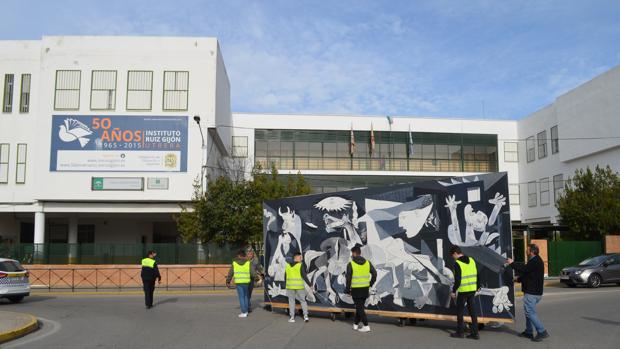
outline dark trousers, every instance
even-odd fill
[[[153,296],[155,288],[155,280],[143,280],[143,288],[145,296],[145,305],[148,306],[152,306],[153,304]]]
[[[353,299],[355,306],[356,311],[354,319],[354,324],[358,324],[362,322],[364,326],[368,326],[368,322],[367,317],[365,312],[365,308],[364,303],[365,305],[366,298],[353,298]]]
[[[472,324],[471,329],[472,334],[478,334],[478,329],[477,316],[475,308],[475,292],[469,292],[465,293],[458,293],[456,302],[457,310],[457,333],[464,334],[464,313],[465,305],[467,305],[467,310],[472,320]]]
[[[254,287],[254,283],[252,280],[248,285],[248,307],[250,311],[251,309],[251,304],[252,292]]]

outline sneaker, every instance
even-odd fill
[[[306,314],[304,317],[304,322],[309,322],[309,318]]]
[[[531,333],[525,331],[521,333],[518,336],[518,337],[532,339],[534,338],[534,335]]]
[[[292,317],[287,321],[290,323],[295,323],[295,319],[296,318]]]
[[[466,338],[471,339],[478,340],[480,339],[479,334],[469,334],[471,335],[467,335]]]
[[[464,334],[462,333],[455,332],[450,334],[450,337],[455,338],[464,338]]]
[[[242,313],[237,316],[240,318],[246,318],[248,317],[248,313]]]
[[[544,339],[549,337],[549,335],[547,331],[543,331],[545,332],[539,333],[536,336],[532,338],[532,341],[536,342],[540,342]]]
[[[357,331],[359,329],[359,325],[357,324],[353,324],[353,330]]]
[[[371,330],[369,326],[363,326],[357,331],[364,333],[371,332]]]

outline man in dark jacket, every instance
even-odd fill
[[[346,272],[346,293],[352,296],[355,306],[356,311],[353,328],[355,330],[359,330],[359,332],[370,332],[370,329],[364,307],[366,299],[369,297],[369,289],[376,283],[377,273],[373,265],[362,256],[360,247],[356,245],[351,250],[352,261],[348,264]],[[364,326],[358,326],[361,321]]]
[[[151,250],[147,252],[147,257],[141,260],[141,267],[142,265],[141,273],[141,277],[143,284],[143,288],[145,296],[145,304],[147,309],[151,309],[153,306],[153,297],[155,286],[155,282],[157,279],[160,284],[161,282],[161,276],[159,272],[157,264],[154,258],[156,257],[156,252]]]
[[[515,262],[511,259],[506,259],[506,264],[511,266],[517,273],[522,284],[522,290],[524,294],[523,300],[524,306],[524,312],[526,320],[526,329],[518,336],[528,338],[537,342],[549,337],[548,333],[545,329],[537,315],[536,306],[542,298],[544,282],[544,263],[542,259],[539,255],[539,250],[538,246],[534,244],[530,244],[527,249],[528,260],[526,264]],[[535,328],[537,333],[534,337],[533,330]]]
[[[474,259],[463,254],[459,246],[452,246],[450,250],[450,255],[455,259],[454,270],[454,283],[451,295],[452,299],[456,301],[457,313],[457,331],[449,336],[456,338],[464,338],[464,315],[465,305],[467,305],[468,313],[471,319],[471,334],[467,338],[478,340],[479,336],[478,330],[477,315],[475,307],[475,294],[480,288],[480,279],[478,276],[478,270]]]

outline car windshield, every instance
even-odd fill
[[[4,262],[0,262],[0,271],[7,272],[25,271],[24,270],[23,268],[18,262],[14,261],[2,261]]]
[[[601,264],[604,260],[606,260],[608,256],[603,256],[605,255],[601,256],[600,256],[589,258],[579,263],[579,266],[593,266]]]

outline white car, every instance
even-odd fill
[[[13,303],[17,303],[23,300],[24,297],[29,296],[30,292],[29,276],[29,272],[23,268],[19,262],[15,260],[0,258],[0,298],[6,298]]]

